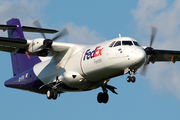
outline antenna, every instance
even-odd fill
[[[119,37],[121,37],[121,34],[119,34]]]

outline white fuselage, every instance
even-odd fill
[[[56,66],[57,66],[53,58],[40,63],[34,66],[34,71],[36,75],[45,84],[56,80],[56,76],[58,76],[58,80],[62,81],[65,84],[69,87],[73,88],[77,88],[80,90],[87,90],[96,88],[100,86],[106,81],[106,82],[111,78],[115,77],[116,76],[123,75],[127,73],[126,71],[127,69],[131,69],[136,70],[142,66],[145,61],[146,55],[144,50],[134,42],[138,42],[133,39],[128,37],[120,37],[122,38],[118,38],[94,45],[90,46],[85,46],[75,45],[70,49],[68,51],[58,64],[59,68],[57,70]],[[62,91],[68,91],[66,90],[65,90],[60,87],[57,88]],[[120,45],[117,43],[120,41]],[[130,44],[128,43],[132,43],[132,45]]]

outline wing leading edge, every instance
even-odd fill
[[[0,37],[0,50],[5,52],[18,53],[25,53],[25,48],[28,47],[28,44],[26,39],[18,39],[12,38]]]

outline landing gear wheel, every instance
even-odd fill
[[[127,78],[127,82],[131,82],[132,79],[131,76],[128,76]]]
[[[104,102],[103,101],[103,94],[104,93],[100,92],[97,97],[97,101],[100,103]]]
[[[46,95],[48,99],[51,99],[52,98],[52,94],[53,94],[52,90],[48,89],[50,90],[48,90]]]
[[[57,98],[58,93],[57,90],[53,90],[53,95],[52,96],[53,100],[56,100]]]
[[[107,103],[109,99],[109,95],[106,93],[104,93],[100,92],[97,97],[97,101],[100,103]]]
[[[103,98],[104,96],[103,103],[107,103],[109,99],[109,95],[107,93],[103,93]]]
[[[131,82],[132,81],[133,84],[136,80],[136,79],[133,75]]]

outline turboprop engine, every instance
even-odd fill
[[[44,40],[43,38],[38,38],[40,39],[34,39],[30,44],[28,48],[28,53],[31,55],[43,56],[47,56],[50,51],[51,45],[52,45],[52,41],[48,39]]]

